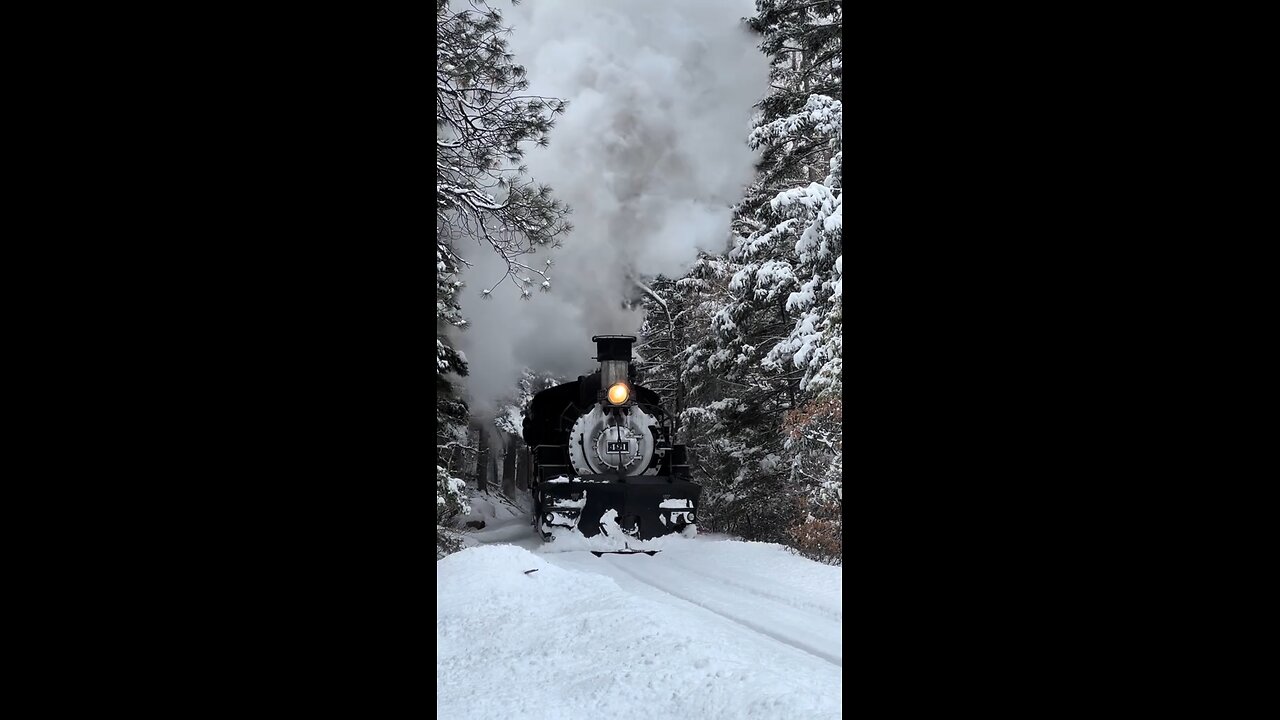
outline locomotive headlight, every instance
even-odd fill
[[[612,385],[609,389],[607,395],[609,402],[615,405],[620,405],[626,402],[629,397],[629,389],[625,383],[619,382]]]

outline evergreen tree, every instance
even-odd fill
[[[572,229],[565,219],[570,209],[552,197],[551,188],[528,179],[526,167],[520,164],[527,143],[545,147],[554,116],[563,113],[568,103],[554,98],[521,94],[528,86],[523,67],[514,63],[506,40],[501,13],[479,0],[471,0],[463,10],[450,10],[447,0],[437,0],[437,81],[436,114],[437,139],[436,184],[438,249],[455,264],[468,265],[452,244],[468,238],[494,250],[506,262],[505,274],[485,294],[510,277],[523,297],[528,297],[538,275],[541,289],[550,288],[550,260],[539,266],[526,265],[520,258],[542,247],[558,247],[560,236]]]
[[[448,527],[448,523],[457,516],[469,514],[471,510],[465,495],[465,484],[461,479],[454,477],[444,468],[437,464],[437,559],[461,548],[461,539],[457,532]]]
[[[633,349],[638,382],[658,394],[667,410],[678,417],[685,405],[684,388],[680,358],[681,350],[686,347],[686,321],[683,300],[674,280],[661,275],[652,278],[642,278],[634,282],[641,291],[640,303],[644,316],[638,340]]]
[[[520,161],[528,142],[545,147],[554,117],[565,110],[566,102],[522,93],[528,88],[524,70],[509,52],[501,13],[478,0],[459,3],[437,0],[436,189],[437,264],[436,313],[437,367],[437,446],[443,457],[449,457],[449,468],[437,467],[438,524],[459,514],[459,484],[464,446],[480,438],[468,437],[469,411],[460,394],[456,379],[467,375],[467,359],[455,346],[455,336],[467,326],[457,295],[463,287],[458,274],[470,264],[464,256],[464,246],[472,242],[503,257],[505,273],[481,294],[486,295],[510,277],[523,298],[528,298],[535,283],[543,290],[550,289],[550,260],[538,266],[524,262],[524,257],[540,248],[557,246],[562,235],[572,229],[565,219],[570,210],[552,196],[551,188],[532,182]],[[438,544],[447,551],[456,546],[438,535]]]
[[[761,50],[770,56],[773,92],[761,103],[748,143],[763,154],[756,179],[734,211],[734,241],[724,257],[703,257],[675,286],[691,294],[680,302],[691,327],[711,329],[710,333],[689,332],[692,341],[682,355],[688,408],[684,411],[697,474],[706,487],[704,516],[720,529],[752,539],[786,542],[813,558],[839,563],[839,470],[841,462],[839,389],[842,353],[840,292],[842,267],[840,45],[841,3],[760,0],[750,26],[762,35]]]
[[[503,461],[502,484],[504,493],[511,497],[516,489],[527,490],[527,471],[528,459],[523,452],[527,449],[523,441],[523,419],[535,394],[540,391],[561,384],[563,380],[548,374],[538,374],[525,367],[516,383],[515,392],[500,404],[494,418],[494,428],[502,439]],[[519,481],[520,476],[524,478],[524,482]]]
[[[463,377],[467,375],[468,369],[465,355],[453,345],[448,333],[464,328],[466,323],[455,295],[463,285],[457,278],[457,268],[448,256],[438,251],[436,293],[437,303],[436,326],[437,352],[436,387],[436,399],[437,443],[441,452],[449,452],[455,443],[463,442],[463,433],[468,421],[468,408],[451,376]]]
[[[765,100],[749,143],[762,151],[760,194],[749,198],[758,226],[749,234],[738,239],[729,257],[743,263],[730,286],[736,296],[724,312],[730,319],[774,311],[777,306],[788,327],[785,336],[775,340],[771,333],[750,335],[750,340],[766,339],[762,367],[775,378],[796,378],[794,388],[787,387],[791,400],[782,424],[785,450],[791,461],[784,495],[793,500],[798,516],[788,529],[791,544],[815,559],[839,563],[842,448],[840,390],[842,363],[842,202],[841,3],[758,0],[753,26],[763,34],[761,50],[771,55],[771,79],[776,91]]]
[[[756,0],[757,14],[748,21],[750,27],[762,35],[760,50],[770,57],[770,80],[773,91],[761,103],[761,113],[765,123],[802,115],[812,96],[841,100],[842,59],[841,54],[842,0]],[[799,126],[793,126],[785,142],[769,142],[764,145],[761,167],[761,191],[767,195],[789,188],[798,178],[811,183],[821,177],[821,170],[832,156],[823,137],[830,130],[812,136]]]
[[[711,329],[715,332],[689,332],[691,342],[681,354],[688,406],[682,414],[693,470],[705,489],[700,513],[708,527],[753,539],[783,542],[792,511],[789,504],[770,501],[784,481],[785,465],[781,459],[782,439],[777,429],[788,400],[766,376],[754,347],[740,343],[741,337],[718,321],[735,298],[729,287],[738,265],[723,257],[703,255],[676,285],[684,296],[683,305],[690,327]]]

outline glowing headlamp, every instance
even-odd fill
[[[625,383],[619,382],[612,385],[609,389],[607,395],[608,401],[614,405],[620,405],[626,402],[629,398],[629,389]]]

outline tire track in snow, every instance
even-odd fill
[[[837,666],[842,668],[842,658],[804,641],[781,634],[769,629],[754,621],[742,617],[735,613],[727,613],[708,605],[706,600],[696,598],[673,590],[668,583],[658,582],[652,578],[636,573],[634,569],[628,568],[622,563],[609,562],[609,566],[619,570],[642,583],[674,597],[697,606],[729,621]]]

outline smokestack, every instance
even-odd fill
[[[607,389],[615,383],[628,380],[628,367],[632,357],[632,344],[636,341],[636,336],[622,335],[598,335],[592,337],[592,341],[597,343],[597,358],[600,362],[601,384],[601,389]]]

